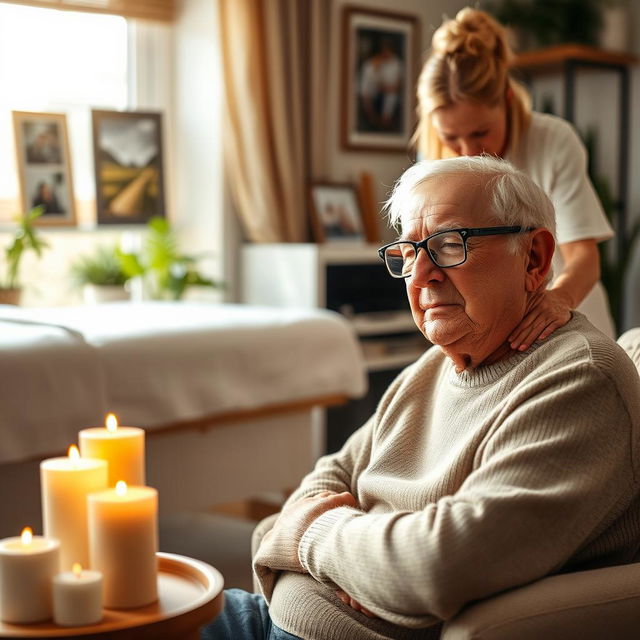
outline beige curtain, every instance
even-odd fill
[[[312,146],[310,133],[312,78],[311,60],[317,61],[311,46],[312,20],[316,33],[319,27],[314,22],[330,3],[323,0],[220,0],[221,32],[226,99],[225,156],[228,182],[247,240],[254,242],[300,242],[308,239],[307,186],[312,174]],[[321,160],[315,159],[313,165],[321,165]]]
[[[47,8],[111,14],[131,18],[165,21],[171,21],[174,16],[174,0],[3,0],[11,3]]]

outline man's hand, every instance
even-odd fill
[[[352,607],[353,609],[362,613],[366,616],[372,618],[376,618],[380,616],[378,616],[358,603],[357,601],[350,597],[347,593],[342,590],[337,590],[336,594],[340,600],[341,600],[346,604]]]
[[[316,495],[298,500],[288,505],[282,510],[273,527],[262,539],[258,553],[264,558],[269,558],[268,566],[272,569],[305,572],[298,559],[298,546],[304,534],[312,522],[326,511],[342,506],[356,507],[356,501],[353,495],[348,492],[338,493],[326,491]]]
[[[543,340],[560,327],[566,324],[571,319],[571,305],[560,290],[551,289],[540,292],[535,296],[527,313],[520,323],[508,338],[511,348],[515,350],[524,351],[529,348],[534,341],[538,339]]]

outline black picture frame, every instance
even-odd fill
[[[96,192],[97,224],[143,224],[155,217],[165,217],[164,173],[163,169],[162,114],[158,112],[92,110],[92,121]]]
[[[415,95],[420,53],[419,20],[418,16],[389,11],[381,11],[348,5],[343,11],[342,34],[342,70],[341,144],[344,149],[358,151],[397,152],[408,150],[415,125]]]

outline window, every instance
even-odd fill
[[[15,145],[10,114],[12,110],[67,113],[75,194],[78,201],[93,200],[95,193],[91,139],[90,108],[123,109],[130,105],[129,70],[129,31],[126,19],[116,16],[55,10],[0,3],[0,108],[3,115],[0,126],[0,149],[10,152],[0,152],[0,220],[9,220],[17,211],[19,196],[15,162]]]

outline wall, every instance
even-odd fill
[[[203,271],[218,281],[228,281],[230,277],[223,261],[229,217],[226,212],[222,146],[222,73],[219,49],[216,45],[218,38],[218,20],[217,3],[210,0],[184,0],[178,4],[179,9],[174,31],[175,118],[177,130],[175,164],[176,186],[176,200],[175,219],[178,226],[182,245],[188,248],[188,254],[205,256],[201,263]]]
[[[384,203],[395,180],[413,163],[408,153],[400,152],[389,153],[348,151],[340,147],[340,118],[341,100],[340,89],[342,64],[341,57],[342,9],[346,5],[355,6],[350,0],[336,0],[332,17],[332,43],[329,81],[327,142],[330,173],[326,178],[331,181],[357,183],[360,173],[368,170],[374,177],[376,184],[376,199],[378,203]],[[443,13],[452,18],[457,11],[470,3],[464,0],[397,0],[392,4],[387,0],[369,0],[366,4],[356,5],[376,9],[416,15],[420,18],[421,48],[423,52],[428,49],[433,31],[441,24]],[[389,229],[384,218],[380,215],[378,226],[384,240],[392,240],[396,232]]]

